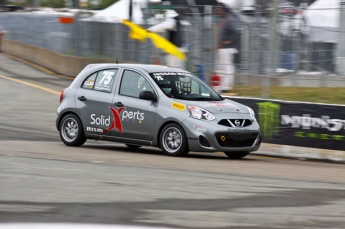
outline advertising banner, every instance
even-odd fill
[[[232,100],[248,106],[254,110],[257,120],[259,123],[263,137],[263,142],[277,144],[316,148],[336,150],[345,150],[345,106],[337,105],[318,104],[297,102],[289,102],[276,100],[253,99],[234,97],[226,97]]]

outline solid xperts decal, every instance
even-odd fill
[[[103,133],[108,133],[109,130],[112,130],[116,128],[121,134],[123,131],[122,121],[126,119],[126,122],[132,121],[133,123],[137,121],[138,123],[142,123],[145,114],[140,112],[141,111],[132,112],[134,111],[122,111],[126,108],[125,107],[121,107],[116,110],[116,109],[110,106],[108,107],[111,111],[113,118],[111,122],[111,116],[106,117],[105,115],[101,115],[97,117],[96,114],[91,114],[91,120],[90,124],[95,124],[99,126],[103,126],[108,128],[103,129]],[[90,128],[86,131],[99,132],[92,128]]]
[[[113,115],[113,117],[114,117],[110,127],[105,130],[111,130],[115,128],[116,127],[119,132],[122,133],[122,124],[120,119],[120,115],[122,111],[124,108],[125,107],[120,107],[117,111],[112,107],[109,106],[109,108],[111,111]]]

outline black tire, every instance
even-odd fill
[[[240,159],[248,155],[250,152],[223,152],[231,159]]]
[[[183,156],[187,155],[189,151],[186,134],[181,126],[175,123],[172,123],[165,126],[162,131],[159,138],[161,148],[164,153],[165,154],[169,156]]]
[[[86,140],[86,138],[84,134],[83,127],[80,120],[76,115],[72,114],[67,114],[69,115],[64,116],[60,122],[59,127],[59,129],[60,137],[64,144],[68,146],[73,146],[75,147],[80,146],[84,144]]]
[[[132,149],[136,149],[142,147],[139,145],[125,144],[126,146]]]

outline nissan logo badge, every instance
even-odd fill
[[[235,124],[237,127],[240,126],[240,121],[239,120],[235,120]]]

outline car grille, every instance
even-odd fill
[[[252,124],[252,121],[249,119],[223,119],[217,123],[220,125],[221,125],[229,127],[244,127],[248,126]]]
[[[215,135],[219,145],[223,147],[249,147],[253,146],[254,143],[258,136],[258,133],[231,133],[225,132],[227,133],[218,133]]]

